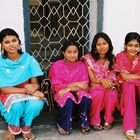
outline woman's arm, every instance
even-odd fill
[[[27,94],[31,94],[32,96],[36,96],[39,100],[43,100],[44,99],[44,95],[40,90],[39,92],[40,87],[38,83],[38,79],[35,77],[30,79],[30,84],[25,85],[25,89]]]
[[[94,75],[93,71],[89,68],[88,69],[89,77],[91,82],[91,86],[93,84],[99,84],[103,85],[106,89],[111,90],[114,88],[114,85],[112,81],[108,79],[97,79]]]
[[[88,68],[88,72],[91,83],[96,84],[100,84],[99,79],[98,79],[95,77],[93,72],[89,66]]]
[[[85,82],[76,82],[69,84],[67,87],[71,88],[72,91],[72,89],[77,87],[77,89],[81,89],[79,88],[86,90],[88,88],[88,84]]]
[[[25,94],[26,93],[25,88],[11,87],[3,87],[5,88],[0,88],[0,92],[4,94]]]
[[[87,90],[86,89],[88,88],[88,84],[84,82],[76,82],[69,84],[67,87],[62,89],[58,92],[59,96],[61,96],[65,94],[67,92],[77,92],[81,89]]]
[[[30,81],[30,83],[25,85],[25,89],[27,93],[27,94],[31,94],[37,90],[41,89],[40,88],[39,83],[38,85],[38,80],[35,76],[34,78],[32,78],[28,81]]]
[[[30,84],[26,84],[25,87],[21,88],[17,87],[8,87],[0,88],[0,92],[4,94],[27,94],[25,93],[30,94],[31,94],[37,90],[39,89],[39,85],[37,79],[38,78],[31,78],[30,81],[31,83]]]
[[[124,79],[124,81],[127,80],[140,80],[140,75],[127,73],[121,72],[119,73],[123,81]]]

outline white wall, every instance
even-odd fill
[[[124,39],[127,33],[131,31],[135,31],[139,33],[140,33],[140,10],[139,5],[140,7],[140,0],[104,0],[104,16],[103,31],[107,33],[110,37],[112,40],[114,47],[114,52],[115,54],[122,50],[123,50]]]
[[[114,46],[114,52],[115,54],[122,50],[123,50],[124,39],[126,34],[131,31],[135,31],[139,33],[140,33],[140,11],[139,13],[140,0],[104,0],[104,8],[103,31],[107,33],[111,38]],[[24,30],[23,13],[23,9],[22,0],[0,0],[0,30],[1,30],[8,27],[9,28],[13,28],[19,34],[22,44],[25,44],[24,39]]]
[[[24,26],[23,15],[23,11],[22,0],[0,0],[0,30],[4,29],[5,28],[11,28],[13,29],[19,34],[22,44],[26,44],[24,42]]]

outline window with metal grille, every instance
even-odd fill
[[[42,69],[48,69],[52,62],[53,63],[59,57],[62,45],[65,40],[73,38],[78,42],[80,47],[81,47],[83,55],[89,51],[90,49],[90,41],[92,40],[93,34],[97,33],[98,23],[99,23],[97,20],[100,14],[96,14],[99,10],[99,8],[98,4],[100,0],[50,0],[29,0],[29,7],[30,33],[31,53],[39,62],[41,65]]]

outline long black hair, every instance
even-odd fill
[[[103,38],[108,44],[109,45],[109,49],[105,56],[106,58],[109,62],[109,68],[111,71],[113,64],[115,58],[112,52],[113,52],[113,46],[111,40],[107,34],[102,32],[100,33],[98,33],[94,36],[92,44],[91,51],[92,57],[93,57],[95,61],[99,60],[99,54],[96,50],[96,48],[97,42],[99,38]]]
[[[2,45],[3,39],[7,36],[16,36],[19,41],[19,45],[21,45],[21,39],[20,41],[19,36],[13,29],[9,28],[7,28],[3,29],[0,33],[0,42]],[[1,50],[2,56],[3,58],[7,58],[7,52],[4,50],[2,50],[3,48]],[[22,54],[23,53],[21,48],[19,48],[18,51],[19,54]]]

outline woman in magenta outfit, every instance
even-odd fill
[[[136,128],[136,97],[135,99],[136,93],[140,96],[140,57],[139,53],[140,47],[140,36],[138,33],[134,32],[131,32],[126,35],[125,40],[124,47],[124,51],[120,52],[116,57],[116,70],[118,73],[119,81],[121,85],[122,94],[121,95],[121,103],[120,107],[121,113],[123,116],[123,130],[125,131],[126,137],[130,140],[136,140],[136,136],[134,132],[134,131]]]
[[[90,96],[88,92],[87,91],[89,81],[88,76],[88,74],[84,64],[80,61],[78,61],[79,48],[77,44],[78,43],[76,43],[72,41],[67,41],[64,45],[62,49],[63,56],[64,58],[55,62],[51,67],[49,73],[49,77],[52,83],[53,95],[54,99],[58,105],[59,107],[59,112],[60,116],[59,116],[57,124],[59,133],[62,134],[69,134],[72,129],[72,114],[75,104],[78,108],[80,119],[80,126],[82,133],[86,134],[89,133],[90,128],[89,130],[88,114],[90,106]]]
[[[90,125],[94,127],[94,129],[100,131],[98,130],[106,129],[110,129],[111,127],[111,125],[114,119],[112,115],[117,105],[117,91],[114,85],[116,78],[113,68],[114,62],[114,55],[112,54],[113,48],[111,41],[107,34],[103,33],[97,33],[94,38],[93,40],[91,52],[84,56],[84,61],[87,67],[90,79],[91,84],[89,92],[92,98],[91,104],[89,117],[90,121]],[[104,119],[105,121],[104,126],[101,126],[101,118],[100,114],[103,109],[105,110]]]

